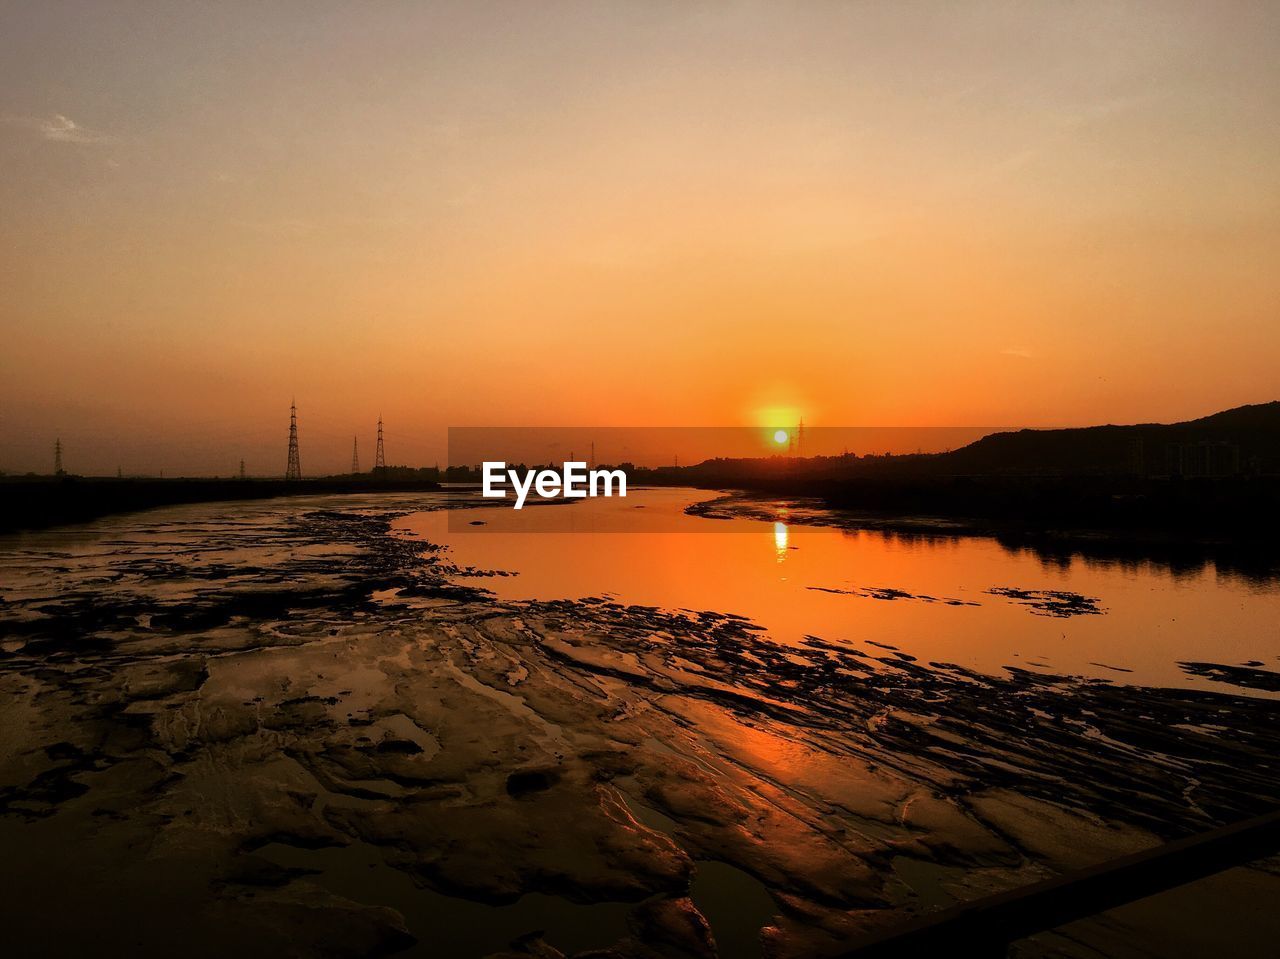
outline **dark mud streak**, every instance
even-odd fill
[[[1179,666],[1189,674],[1244,688],[1262,690],[1270,692],[1280,692],[1280,672],[1255,668],[1251,666],[1237,666],[1200,662],[1180,662]]]
[[[989,594],[1007,598],[1030,608],[1037,615],[1065,618],[1080,615],[1100,615],[1105,612],[1098,599],[1068,591],[1027,589],[1012,587],[996,587],[986,590]]]
[[[964,606],[977,607],[980,603],[953,598],[936,597],[925,594],[915,594],[894,587],[867,587],[844,589],[815,586],[808,586],[809,590],[839,595],[858,596],[882,601],[913,600],[928,603],[940,603],[951,606]]]

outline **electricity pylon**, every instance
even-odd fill
[[[291,401],[291,410],[288,455],[288,462],[285,476],[285,480],[300,480],[301,476],[296,416],[296,404]]]

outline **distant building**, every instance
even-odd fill
[[[1236,476],[1243,472],[1240,445],[1223,441],[1200,441],[1189,443],[1171,443],[1166,446],[1166,468],[1169,475],[1191,478]]]
[[[1142,437],[1137,437],[1131,441],[1130,448],[1130,472],[1137,476],[1141,476],[1147,473],[1145,446]]]

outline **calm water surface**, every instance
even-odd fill
[[[1028,550],[1014,552],[984,537],[919,537],[748,519],[712,520],[684,514],[686,505],[721,495],[700,490],[633,490],[627,498],[513,510],[507,506],[450,513],[419,513],[401,518],[394,527],[446,545],[457,564],[518,573],[479,581],[504,599],[551,599],[607,596],[623,603],[738,613],[763,626],[781,643],[809,636],[886,644],[926,661],[944,661],[989,671],[1011,666],[1140,684],[1232,688],[1185,673],[1180,660],[1280,667],[1280,587],[1217,571],[1211,562],[1199,571],[1174,573],[1158,564],[1047,560]],[[1067,591],[1098,600],[1098,615],[1047,616],[1015,600],[987,592],[994,588]],[[887,589],[933,598],[880,599],[821,590]],[[947,605],[945,599],[978,605]]]

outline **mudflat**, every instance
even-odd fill
[[[403,515],[465,506],[445,495],[190,505],[0,543],[0,819],[5,938],[22,954],[381,955],[807,956],[839,953],[859,936],[939,905],[1004,890],[1274,808],[1280,796],[1280,714],[1265,664],[1187,663],[1217,688],[1165,688],[1012,666],[996,673],[918,657],[872,636],[815,636],[785,643],[739,613],[633,604],[614,596],[514,600],[488,590],[496,570],[460,565],[450,550],[395,525]],[[1258,909],[1280,893],[1274,860],[1199,883],[1196,901],[1248,912],[1249,921],[1209,929],[1172,894],[1015,945],[1018,955],[1173,955],[1274,941],[1280,921]],[[994,598],[1026,604],[1029,615],[1100,615],[1084,598],[1010,588]],[[919,593],[880,591],[835,590],[834,601],[920,600]]]

